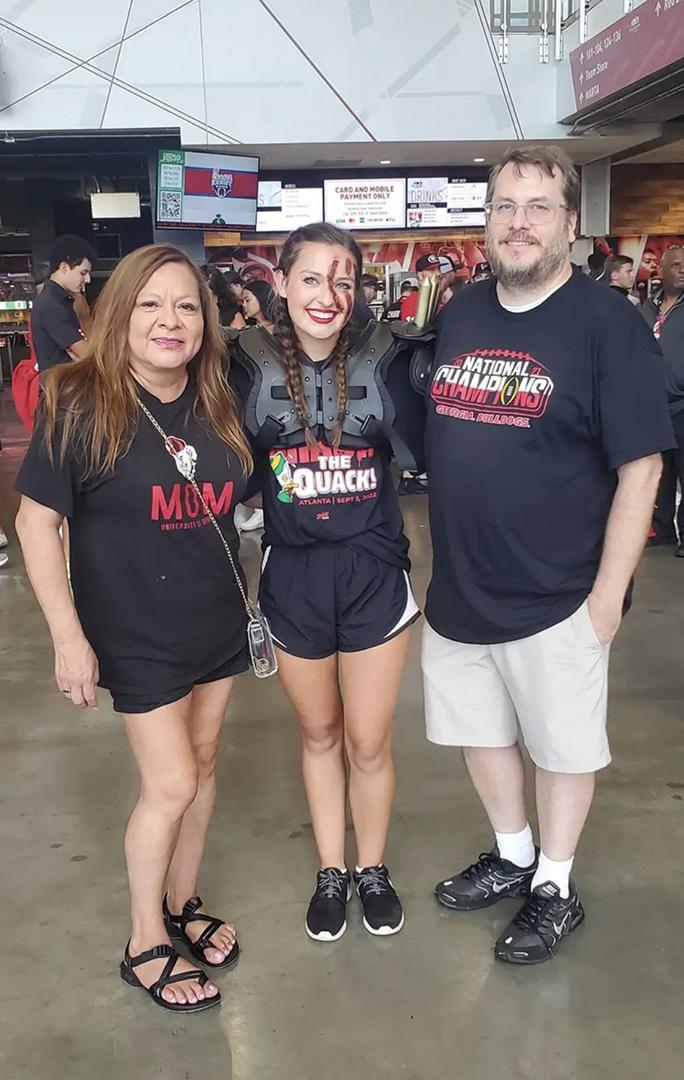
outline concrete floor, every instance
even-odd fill
[[[637,1080],[650,1076],[674,1080],[682,1075],[684,763],[682,635],[684,628],[684,566],[665,549],[648,552],[640,572],[635,607],[621,633],[612,664],[611,726],[615,763],[602,777],[575,873],[589,918],[553,963],[524,971],[495,964],[490,945],[515,909],[509,904],[468,916],[441,911],[432,899],[433,884],[489,848],[491,838],[456,751],[434,748],[423,739],[419,666],[419,628],[415,628],[397,718],[398,796],[387,861],[406,905],[407,926],[397,938],[376,941],[364,931],[355,902],[345,938],[327,947],[308,941],[302,925],[317,863],[299,773],[299,745],[294,719],[276,681],[239,680],[221,751],[218,806],[206,857],[203,892],[212,909],[236,922],[245,954],[237,970],[221,979],[222,1009],[186,1019],[170,1017],[120,982],[117,968],[129,925],[121,834],[136,796],[136,777],[121,728],[103,692],[99,712],[85,715],[67,705],[53,687],[49,638],[27,581],[11,525],[16,502],[10,486],[25,446],[6,391],[0,395],[1,485],[12,562],[0,575],[0,1017],[0,1080],[157,1080],[336,1080],[360,1076],[409,1080],[453,1076],[469,1080]],[[418,497],[404,502],[412,545],[416,593],[423,595],[430,563],[424,501]],[[255,572],[259,542],[248,536],[243,543],[246,565]]]

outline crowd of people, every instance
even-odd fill
[[[280,681],[299,721],[304,781],[319,863],[304,930],[315,941],[334,942],[345,933],[347,905],[356,891],[368,933],[390,937],[404,927],[404,907],[384,858],[395,791],[391,729],[411,625],[421,616],[410,585],[410,561],[392,463],[410,477],[429,476],[433,566],[425,608],[422,653],[427,739],[459,747],[493,831],[491,851],[437,883],[436,898],[444,907],[465,912],[517,897],[521,907],[494,943],[496,958],[513,965],[547,962],[585,917],[571,871],[600,770],[608,765],[607,708],[609,650],[631,601],[632,581],[651,523],[665,452],[680,460],[673,429],[684,415],[684,379],[667,355],[684,331],[684,256],[674,250],[663,259],[663,290],[643,315],[624,300],[623,263],[611,267],[616,292],[600,288],[570,262],[579,209],[579,180],[572,162],[554,148],[511,149],[491,172],[487,197],[487,262],[473,286],[458,287],[453,264],[425,255],[417,275],[440,275],[441,311],[423,335],[407,332],[417,299],[410,281],[384,321],[365,315],[374,285],[364,279],[361,252],[351,234],[326,224],[307,225],[287,237],[273,289],[212,269],[203,272],[171,245],[152,245],[124,257],[106,284],[86,334],[70,302],[92,270],[89,251],[63,248],[34,310],[34,343],[42,373],[36,427],[16,484],[22,499],[16,525],[28,573],[53,641],[57,688],[78,708],[96,707],[98,686],[110,692],[140,771],[141,792],[126,833],[132,932],[121,963],[121,977],[169,1011],[198,1012],[220,1001],[215,972],[235,965],[240,947],[234,926],[206,910],[198,891],[201,862],[215,798],[215,765],[223,718],[237,676],[260,663],[272,640]],[[261,504],[265,527],[258,604],[248,597],[233,516],[238,503]],[[527,815],[521,737],[534,764],[539,837],[536,843]],[[351,807],[356,857],[346,860],[346,805]],[[66,520],[70,531],[70,580],[59,530]],[[57,329],[48,350],[42,336],[51,316]]]

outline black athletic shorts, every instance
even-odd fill
[[[114,712],[129,714],[143,714],[186,697],[196,685],[202,685],[238,675],[248,670],[250,663],[247,645],[236,655],[209,673],[173,690],[159,691],[134,692],[110,690],[113,701]]]
[[[260,606],[268,619],[277,645],[292,655],[309,659],[321,659],[339,652],[356,652],[375,647],[391,639],[415,621],[421,615],[412,593],[408,574],[402,568],[384,563],[341,544],[315,548],[271,547],[267,549],[263,561],[259,597]]]

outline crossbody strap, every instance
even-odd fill
[[[158,422],[138,396],[138,405],[144,414],[163,439],[167,451],[172,456],[179,471],[192,485],[196,493],[206,515],[214,526],[220,538],[228,558],[245,607],[248,619],[253,619],[253,612],[239,574],[229,545],[212,511],[208,506],[196,480],[194,462],[190,463],[179,458],[178,452]]]

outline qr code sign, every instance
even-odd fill
[[[160,196],[159,221],[179,223],[182,221],[182,192],[175,192],[161,191]]]

